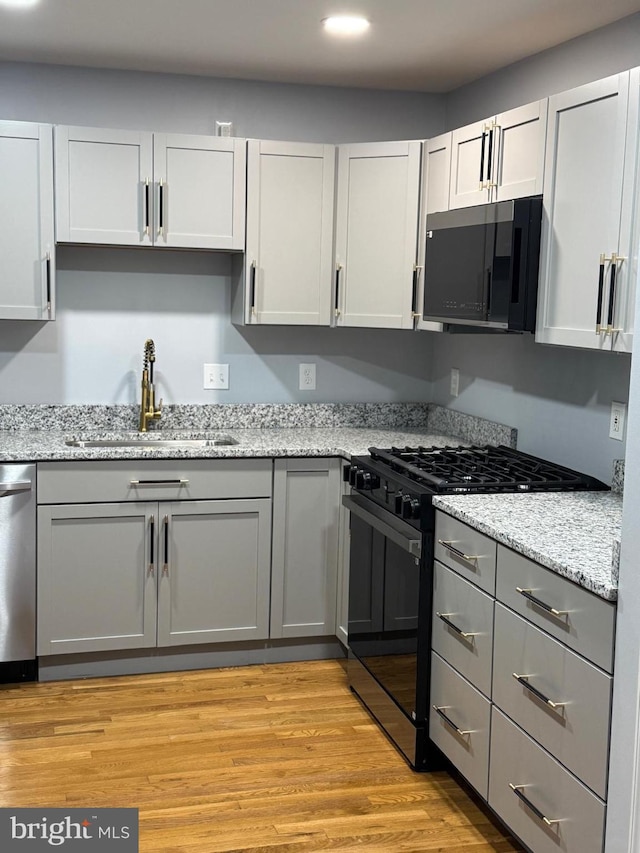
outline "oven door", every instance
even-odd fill
[[[409,719],[418,722],[427,718],[428,672],[431,583],[425,572],[424,550],[427,536],[360,495],[343,496],[343,504],[351,513],[348,640],[350,650]]]

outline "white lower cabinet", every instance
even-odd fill
[[[336,458],[311,458],[307,459],[275,459],[274,480],[274,520],[271,600],[271,630],[271,638],[322,636],[334,635],[336,631],[336,614],[339,512],[341,461]]]
[[[430,738],[452,762],[482,797],[487,798],[491,707],[490,701],[477,690],[438,655],[432,652],[431,670],[431,704],[429,720]]]
[[[488,803],[514,833],[535,853],[556,853],[560,850],[578,853],[602,853],[605,804],[599,799],[493,705]]]
[[[439,511],[436,518],[436,558],[434,570],[430,737],[517,837],[534,853],[602,853],[607,790],[615,606],[540,565],[483,536],[468,525]]]
[[[174,476],[175,463],[103,463],[105,479],[101,485],[99,474],[83,471],[82,464],[42,465],[40,498],[53,501],[73,490],[88,500],[123,489],[133,497],[143,491],[152,499],[102,503],[53,503],[38,507],[38,655],[47,655],[265,639],[269,636],[269,602],[271,530],[271,461],[239,461],[238,478],[245,483],[247,498],[221,498],[227,480],[232,493],[233,466],[228,461],[200,462],[201,480]],[[174,491],[205,490],[208,476],[214,500],[162,500],[163,493],[172,499]],[[185,473],[194,468],[193,461],[186,461]]]

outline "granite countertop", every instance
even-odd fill
[[[134,445],[140,440],[140,433],[119,431],[73,432],[28,430],[0,431],[0,462],[141,459],[214,458],[341,456],[348,459],[352,456],[368,454],[368,447],[377,446],[383,447],[413,445],[439,446],[469,444],[460,437],[430,432],[425,428],[362,428],[340,427],[304,428],[289,428],[238,429],[207,431],[197,430],[161,431],[145,434],[149,443],[142,447]],[[221,435],[231,435],[239,443],[228,446],[196,446],[154,447],[149,445],[152,441],[170,438],[195,439],[211,439]],[[130,438],[134,446],[122,447],[69,447],[64,441],[75,438],[86,439],[115,439]]]
[[[494,494],[488,495],[438,496],[432,501],[436,507],[457,518],[498,541],[609,601],[617,600],[619,560],[619,543],[622,512],[622,495],[611,492],[574,492],[570,493]]]

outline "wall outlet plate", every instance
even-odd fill
[[[611,406],[610,425],[609,436],[610,438],[622,441],[624,437],[624,433],[626,418],[626,413],[627,407],[626,403],[616,402],[612,401]]]
[[[316,363],[306,363],[308,364],[301,363],[299,366],[299,390],[306,390],[308,391],[316,389]]]
[[[227,390],[229,387],[229,364],[208,364],[204,363],[204,382],[203,387],[208,390],[213,389]]]

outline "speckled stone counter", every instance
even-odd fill
[[[574,492],[576,493],[437,496],[433,502],[435,506],[518,552],[565,577],[605,599],[612,601],[617,599],[619,549],[614,544],[619,541],[622,511],[622,496],[611,492]]]
[[[141,446],[135,442],[141,436],[136,430],[138,407],[125,405],[101,406],[0,405],[0,461],[85,460],[135,458],[188,458],[314,456],[350,456],[366,454],[371,446],[383,447],[413,445],[505,444],[515,447],[516,429],[461,413],[448,414],[441,407],[423,403],[365,403],[327,404],[250,404],[178,405],[165,407],[161,418],[146,435],[149,441],[171,438],[194,439],[213,439],[221,433],[230,435],[236,443],[229,446],[175,447]],[[132,447],[69,447],[65,441],[74,439],[130,439]]]

